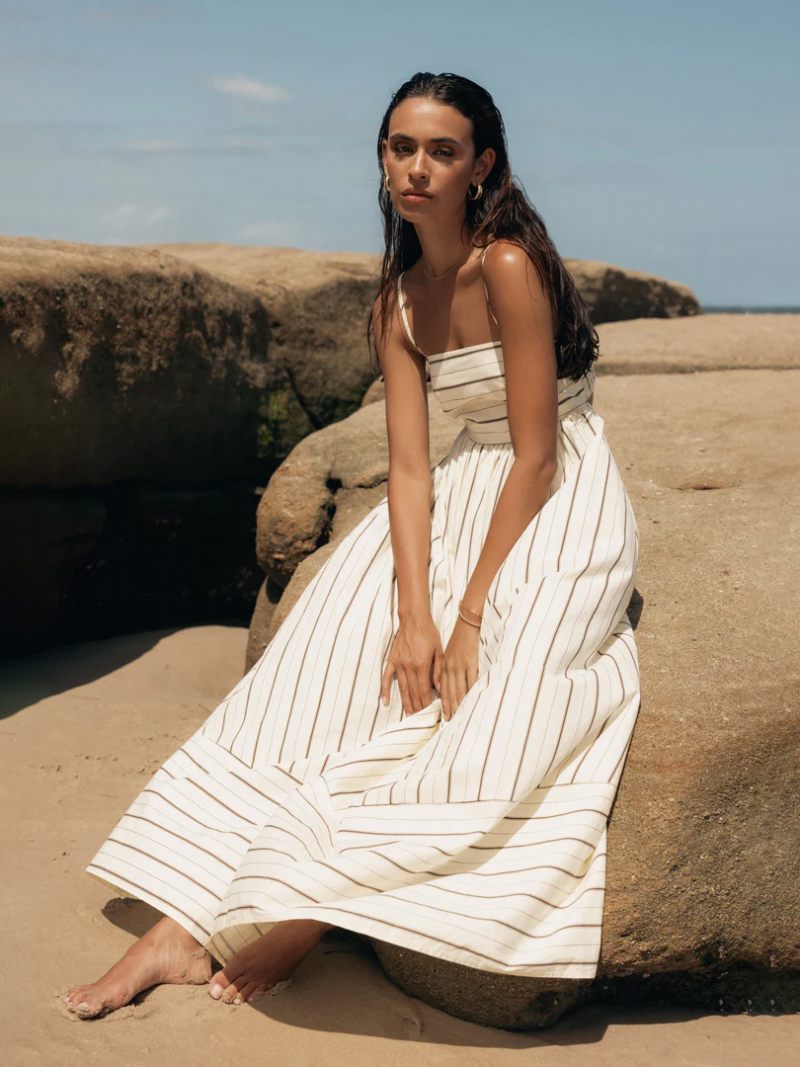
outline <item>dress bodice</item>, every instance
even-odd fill
[[[445,414],[464,422],[469,437],[479,443],[506,443],[511,441],[506,398],[506,385],[501,342],[492,341],[427,357],[432,390]],[[560,419],[591,402],[596,372],[592,368],[576,381],[570,378],[558,378],[558,415]]]
[[[501,341],[494,340],[427,356],[417,346],[409,325],[401,274],[398,280],[398,299],[402,321],[411,342],[425,359],[429,373],[432,390],[445,414],[462,422],[470,438],[479,443],[511,443],[507,406],[506,382]],[[595,380],[595,368],[591,368],[577,380],[566,377],[557,379],[559,419],[591,402]]]

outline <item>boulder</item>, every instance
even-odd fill
[[[637,588],[645,602],[636,631],[642,679],[642,706],[609,825],[607,880],[602,949],[597,979],[573,985],[488,974],[381,942],[373,943],[386,972],[407,992],[462,1018],[512,1029],[544,1026],[580,1000],[654,996],[714,1010],[796,1011],[800,1005],[800,848],[800,674],[796,662],[794,631],[796,574],[800,573],[800,472],[792,459],[799,451],[800,371],[738,370],[690,375],[658,374],[598,379],[594,405],[606,420],[606,434],[623,473],[642,534]]]
[[[596,363],[597,374],[691,373],[697,371],[736,369],[780,369],[800,367],[800,314],[759,314],[709,313],[694,317],[663,319],[635,319],[624,322],[608,322],[599,327],[600,356]]]
[[[404,990],[449,1013],[487,1025],[513,1029],[544,1027],[580,1000],[665,994],[682,1003],[741,1010],[796,1010],[800,1001],[800,944],[798,938],[800,863],[796,829],[800,822],[800,691],[793,636],[796,574],[800,572],[798,430],[800,369],[739,369],[692,373],[599,374],[594,400],[631,497],[642,536],[633,612],[642,676],[642,707],[609,825],[607,880],[602,951],[596,980],[570,982],[495,975],[376,940],[372,942],[385,970]],[[349,495],[366,489],[382,494],[375,470],[386,458],[378,450],[383,405],[370,403],[326,434],[324,451],[311,437],[302,443],[318,485],[336,469],[345,477],[326,507],[329,540],[300,562],[263,635],[267,640],[328,554],[372,503]],[[431,404],[433,463],[459,428]],[[337,525],[335,507],[341,493],[348,520]],[[252,648],[248,667],[261,651]]]
[[[145,479],[161,482],[201,482],[232,477],[256,479],[269,461],[269,450],[259,450],[259,436],[268,430],[259,411],[266,391],[275,387],[276,375],[270,364],[268,323],[264,308],[253,295],[177,259],[154,250],[3,237],[0,241],[0,373],[5,387],[0,392],[0,485],[18,487],[64,488],[102,486],[125,479]],[[300,422],[292,444],[311,427],[296,405],[295,418]]]
[[[592,319],[595,324],[641,318],[667,318],[698,315],[702,310],[696,297],[690,288],[678,282],[670,281],[655,275],[625,268],[599,261],[564,259],[565,263],[581,294],[591,309]]]
[[[256,504],[262,485],[299,440],[318,427],[355,409],[371,377],[360,321],[369,305],[370,270],[342,272],[327,263],[336,257],[291,251],[275,260],[276,284],[258,291],[154,246],[117,247],[23,238],[0,238],[0,484],[0,523],[6,533],[0,569],[7,604],[0,657],[58,642],[202,620],[244,622],[249,618],[261,578],[253,550]],[[287,345],[282,318],[291,323],[292,343]]]
[[[285,370],[291,393],[291,401],[299,404],[309,423],[308,430],[318,429],[343,418],[358,407],[363,392],[372,379],[367,346],[367,322],[377,290],[380,256],[355,252],[329,253],[288,248],[192,243],[147,246],[200,269],[255,297],[267,311],[270,333],[270,351]]]
[[[347,418],[304,439],[271,478],[258,504],[256,545],[259,563],[272,583],[285,589],[277,604],[266,593],[256,602],[247,653],[246,669],[260,657],[279,624],[334,545],[387,493],[388,453],[384,404],[373,403],[362,407]],[[435,463],[445,455],[462,425],[442,412],[436,400],[431,397],[429,428],[431,463]]]

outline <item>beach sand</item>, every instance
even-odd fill
[[[490,1029],[455,1019],[399,991],[383,973],[368,945],[353,935],[332,930],[301,963],[290,986],[276,996],[236,1007],[212,1001],[205,986],[160,986],[140,994],[133,1003],[102,1018],[83,1022],[70,1013],[58,998],[69,986],[96,980],[161,913],[113,891],[82,870],[118,818],[157,767],[200,724],[243,673],[247,629],[208,625],[176,630],[161,630],[60,647],[0,663],[3,817],[3,939],[5,971],[0,1011],[4,1063],[9,1066],[90,1064],[195,1064],[348,1065],[529,1065],[561,1067],[614,1065],[688,1067],[743,1067],[783,1055],[789,1063],[800,1042],[799,1016],[710,1015],[680,1007],[587,1005],[573,1011],[548,1031],[519,1033]]]

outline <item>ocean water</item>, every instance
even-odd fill
[[[701,305],[701,311],[711,313],[731,313],[754,314],[800,314],[800,306],[744,306],[740,305],[736,306],[718,305]]]

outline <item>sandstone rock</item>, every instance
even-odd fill
[[[327,550],[385,495],[389,456],[383,403],[364,406],[346,419],[304,439],[272,477],[259,502],[257,520],[257,554],[260,565],[275,585],[286,587],[278,603],[272,604],[265,591],[255,606],[247,652],[246,669],[262,654],[265,647],[304,587],[327,556]],[[438,462],[446,453],[462,425],[442,412],[435,398],[431,398],[429,429],[431,463]]]
[[[355,252],[329,253],[277,247],[199,244],[165,244],[149,246],[192,264],[256,297],[267,311],[271,338],[271,352],[285,369],[293,394],[309,421],[309,430],[318,429],[345,417],[358,407],[361,396],[373,377],[370,369],[366,335],[368,317],[377,289],[379,256]]]
[[[594,324],[640,318],[667,318],[698,315],[701,311],[699,302],[689,287],[648,273],[624,268],[603,262],[578,259],[565,259],[565,263],[583,297],[589,306]]]
[[[0,655],[41,647],[43,642],[94,635],[97,626],[115,634],[127,622],[147,627],[219,617],[241,622],[249,616],[259,577],[250,529],[254,526],[256,491],[300,439],[326,421],[350,414],[371,378],[364,337],[355,343],[370,281],[335,270],[329,257],[293,252],[278,269],[278,283],[259,292],[154,247],[117,247],[23,238],[0,238],[0,484],[5,490],[39,495],[29,506],[7,495],[5,503],[21,552],[2,561],[5,599],[24,608],[7,619],[8,636]],[[155,500],[151,520],[117,521],[138,487],[139,500],[150,491],[172,494],[164,516]],[[92,536],[77,536],[74,524],[88,504],[105,522]],[[215,523],[216,552],[207,553],[204,574],[193,545],[205,545],[208,523]],[[293,348],[286,345],[280,321],[268,306],[272,297],[292,327]],[[324,384],[325,394],[317,405],[307,385],[311,379]],[[241,522],[238,504],[243,492],[252,511]],[[229,503],[215,513],[212,500],[221,495]],[[47,521],[37,528],[37,508],[44,508]],[[182,539],[196,520],[194,542]],[[131,538],[140,538],[141,557],[132,549]],[[182,522],[173,508],[183,500]],[[213,518],[205,514],[201,500],[210,504]]]
[[[387,973],[407,992],[455,1015],[503,1028],[547,1026],[571,1004],[635,982],[641,987],[658,980],[686,1003],[705,1003],[709,989],[733,988],[740,1007],[784,996],[796,1007],[800,950],[798,940],[800,860],[797,837],[800,813],[800,689],[794,642],[796,573],[800,573],[800,474],[798,470],[800,370],[737,369],[690,374],[640,374],[599,376],[594,399],[633,503],[642,537],[637,602],[632,605],[642,674],[642,707],[610,823],[603,942],[597,980],[573,983],[492,975],[379,941],[372,942]],[[336,543],[334,539],[301,562],[272,618],[271,633]],[[353,456],[349,437],[384,417],[380,405],[368,404],[348,420],[342,454]],[[334,534],[342,537],[370,506],[365,501]],[[336,433],[330,433],[326,448],[336,455]],[[435,404],[431,406],[432,426],[441,425]],[[349,467],[349,483],[358,482],[358,472]]]
[[[231,477],[256,479],[270,459],[270,447],[259,448],[259,433],[276,433],[269,416],[259,413],[266,391],[280,388],[279,368],[272,368],[268,355],[269,333],[266,312],[255,296],[158,251],[5,237],[0,240],[0,418],[0,485],[60,488],[98,486],[129,478],[197,482]],[[310,428],[297,403],[284,420],[297,422],[289,447]]]
[[[779,369],[800,367],[800,314],[754,314],[716,313],[690,317],[667,319],[635,319],[625,322],[609,322],[599,327],[600,355],[595,365],[598,374],[634,374],[671,373],[748,368]]]

